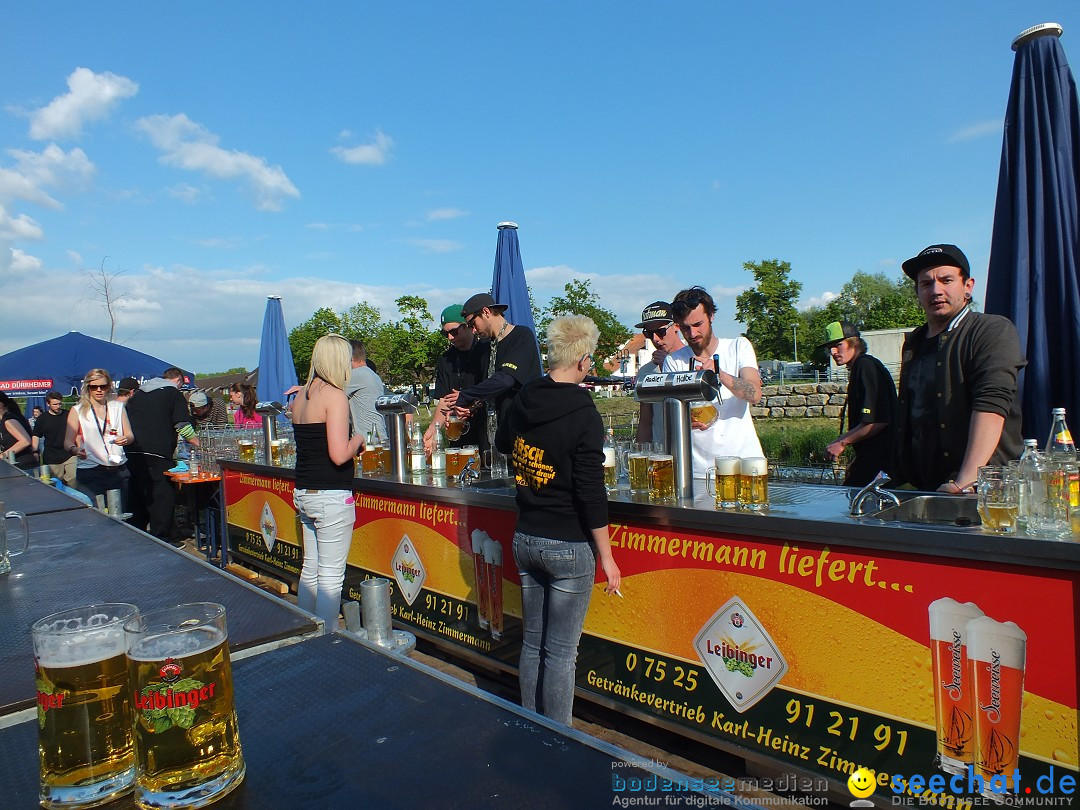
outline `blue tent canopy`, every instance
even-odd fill
[[[257,396],[260,401],[284,401],[284,391],[296,385],[298,381],[284,318],[280,296],[269,296],[264,316],[259,357],[259,372],[257,388]]]
[[[536,335],[536,330],[528,288],[520,252],[516,222],[503,222],[498,225],[497,247],[493,272],[492,295],[497,303],[507,305],[506,316],[510,323],[527,327]],[[537,351],[539,357],[539,345]]]
[[[103,368],[110,372],[114,384],[124,377],[130,376],[141,381],[158,376],[171,364],[149,355],[121,345],[91,337],[73,331],[60,337],[38,343],[0,356],[0,389],[10,396],[41,396],[53,388],[66,396],[78,393],[84,374],[92,368]],[[193,376],[185,371],[185,384],[190,383]]]
[[[1065,407],[1075,427],[1080,406],[1080,376],[1075,371],[1076,358],[1080,355],[1080,113],[1075,82],[1060,41],[1061,27],[1046,23],[1023,32],[1014,43],[1016,54],[1007,110],[984,310],[1009,317],[1016,325],[1028,364],[1021,377],[1024,436],[1044,441],[1049,433],[1052,407]]]

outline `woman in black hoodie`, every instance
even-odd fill
[[[512,546],[521,581],[524,632],[519,668],[523,707],[571,725],[577,649],[596,576],[597,557],[607,582],[605,593],[616,593],[622,576],[612,556],[608,532],[607,496],[603,478],[603,423],[588,391],[579,385],[591,368],[599,333],[592,320],[581,315],[556,318],[547,329],[549,375],[528,382],[515,399],[495,438],[497,448],[512,455],[515,471],[519,517]]]

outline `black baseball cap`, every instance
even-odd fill
[[[861,337],[859,330],[853,324],[846,320],[830,322],[825,329],[826,340],[817,347],[820,348],[830,348],[848,338],[857,337]]]
[[[118,390],[132,391],[139,390],[140,386],[138,381],[132,377],[125,377],[118,382]]]
[[[504,311],[508,305],[504,304],[497,304],[492,296],[488,293],[479,293],[470,297],[462,307],[461,311],[463,320],[476,313],[486,307],[494,311]]]
[[[902,268],[905,274],[917,281],[919,272],[930,267],[947,266],[959,267],[965,279],[970,276],[970,269],[968,259],[960,248],[951,244],[935,244],[927,247],[916,256],[904,262]]]
[[[664,301],[656,301],[644,308],[641,314],[641,322],[636,324],[634,328],[645,328],[648,324],[669,323],[673,322],[670,304]]]

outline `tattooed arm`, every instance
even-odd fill
[[[722,371],[718,373],[719,382],[731,391],[733,395],[753,405],[761,399],[762,393],[762,385],[760,375],[757,368],[745,367],[740,369],[738,377]]]

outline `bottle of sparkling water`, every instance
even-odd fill
[[[1053,421],[1049,437],[1046,446],[1046,452],[1050,459],[1056,462],[1076,462],[1076,448],[1065,419],[1066,412],[1064,408],[1054,408],[1052,412]]]
[[[440,424],[436,424],[433,440],[433,447],[430,460],[430,466],[433,476],[441,477],[445,475],[446,464],[445,463],[445,441],[442,427]]]
[[[604,459],[604,477],[606,490],[613,491],[617,489],[617,449],[614,440],[612,428],[608,428],[606,433],[603,447]]]
[[[423,436],[420,430],[419,422],[414,418],[409,428],[409,450],[410,466],[411,472],[414,478],[421,478],[425,472],[426,468],[426,455],[423,442]]]
[[[1027,527],[1032,513],[1032,502],[1031,493],[1034,486],[1034,480],[1041,477],[1037,439],[1024,439],[1024,450],[1021,456],[1018,469],[1019,481],[1019,497],[1018,526],[1023,529]]]

